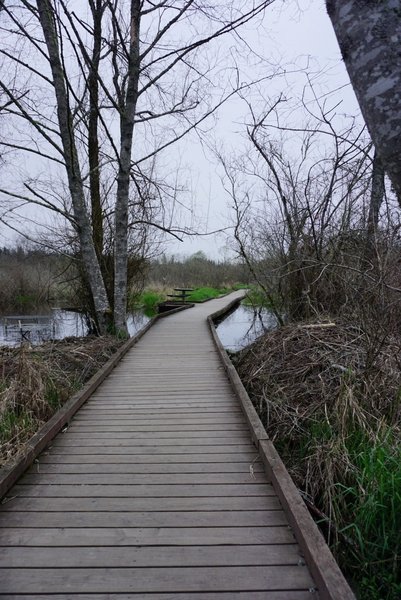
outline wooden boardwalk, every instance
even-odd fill
[[[67,431],[58,435],[50,447],[7,494],[9,499],[0,510],[0,599],[56,598],[60,600],[125,600],[132,598],[150,600],[192,599],[261,600],[317,600],[315,586],[274,490],[267,480],[236,396],[230,386],[212,341],[205,317],[227,304],[231,297],[210,302],[159,320],[129,352],[73,419]]]

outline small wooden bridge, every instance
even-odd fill
[[[295,490],[288,487],[288,476],[263,435],[257,435],[258,420],[230,383],[205,318],[208,314],[226,306],[235,294],[158,320],[129,352],[73,418],[67,430],[59,434],[10,491],[0,511],[0,600],[56,599],[61,600],[126,600],[130,598],[150,600],[314,600],[326,598],[347,599],[354,598],[318,532],[312,528]]]

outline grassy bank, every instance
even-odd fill
[[[177,293],[171,288],[156,287],[154,288],[145,289],[140,295],[132,297],[129,303],[129,308],[132,310],[143,310],[147,316],[154,316],[157,312],[157,305],[162,302],[169,299],[168,295]],[[232,288],[224,287],[220,288],[208,287],[200,287],[195,289],[185,298],[189,302],[201,302],[210,299],[216,298],[228,293],[240,287]]]
[[[16,348],[0,347],[0,368],[2,375],[0,382],[0,465],[4,464],[21,452],[29,439],[54,413],[70,396],[81,388],[111,356],[123,342],[113,337],[101,338],[75,338],[47,343],[33,348],[23,346]]]
[[[341,566],[355,588],[359,598],[365,600],[394,600],[401,597],[401,437],[401,373],[399,361],[401,338],[395,335],[383,342],[372,356],[370,337],[353,322],[339,319],[335,322],[292,324],[269,333],[236,356],[236,366],[266,428],[315,517],[320,523]]]
[[[217,298],[230,292],[233,291],[233,288],[227,288],[225,287],[221,288],[205,287],[196,288],[195,290],[188,295],[188,301],[193,302],[202,302],[206,300]]]

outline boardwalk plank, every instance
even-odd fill
[[[161,440],[157,435],[155,438],[143,438],[135,436],[131,438],[121,437],[120,436],[112,437],[93,436],[77,438],[72,437],[62,438],[54,443],[53,447],[68,447],[77,443],[82,448],[87,446],[94,447],[96,446],[107,447],[129,446],[131,449],[138,448],[146,450],[147,447],[155,447],[158,443],[162,444],[165,448],[172,446],[177,450],[182,446],[189,447],[196,441],[197,447],[210,446],[236,446],[241,443],[247,447],[251,446],[248,437],[244,434],[238,432],[233,436],[221,437],[218,435],[211,437],[187,437],[183,438],[177,437],[176,439],[167,437]]]
[[[131,527],[143,528],[148,527],[175,527],[179,528],[192,527],[258,527],[283,526],[287,525],[287,520],[282,510],[273,510],[271,511],[238,511],[226,512],[222,511],[208,512],[137,512],[53,512],[23,512],[19,511],[4,513],[0,513],[0,526],[6,528],[14,527],[37,528],[80,528],[87,527],[91,528],[114,527],[118,528]]]
[[[260,472],[252,474],[248,471],[247,473],[206,473],[184,474],[180,473],[172,474],[150,474],[110,473],[105,474],[81,473],[66,474],[66,473],[47,474],[43,473],[31,473],[24,476],[19,483],[21,485],[80,485],[84,484],[93,485],[155,485],[218,484],[244,484],[255,485],[265,483],[265,474]]]
[[[126,463],[94,462],[90,463],[74,462],[67,463],[54,461],[50,462],[46,462],[42,459],[29,469],[28,473],[95,473],[105,474],[110,473],[141,474],[179,474],[212,473],[225,474],[229,473],[246,474],[250,474],[250,468],[256,473],[264,473],[262,465],[258,462],[253,465],[247,462],[231,463],[194,463],[190,464],[182,463],[139,464],[135,463]]]
[[[269,545],[191,546],[123,547],[89,547],[61,548],[41,548],[34,552],[28,547],[0,547],[0,567],[5,568],[23,567],[28,564],[30,568],[37,567],[100,567],[144,567],[151,565],[158,567],[237,566],[254,565],[297,565],[300,560],[299,550],[296,544],[290,544],[282,545],[278,544],[273,546]]]
[[[219,423],[223,426],[227,424],[243,424],[245,421],[242,413],[234,414],[212,416],[201,416],[197,415],[191,416],[190,415],[176,418],[170,417],[165,417],[156,414],[148,417],[143,416],[124,418],[119,418],[116,416],[107,420],[107,422],[111,425],[123,426],[127,424],[135,424],[139,423],[148,424],[166,424],[170,423],[175,425],[208,424],[210,423],[215,424]],[[83,419],[76,417],[73,422],[87,425],[92,424],[101,424],[105,422],[101,418],[93,417],[89,419]]]
[[[251,451],[243,451],[227,453],[225,452],[211,452],[206,454],[190,453],[185,453],[141,454],[136,454],[134,460],[131,454],[125,450],[123,455],[119,452],[114,452],[103,453],[103,449],[97,448],[90,452],[86,448],[74,453],[70,451],[67,455],[62,449],[52,447],[47,453],[41,455],[39,463],[46,462],[62,462],[75,463],[78,461],[82,463],[92,463],[95,461],[102,463],[155,464],[208,464],[225,462],[226,463],[234,463],[241,462],[251,464],[254,460],[258,460],[258,455],[255,448]]]
[[[27,485],[17,484],[13,489],[13,494],[23,497],[92,497],[128,497],[132,498],[139,497],[159,498],[178,497],[197,497],[240,496],[260,496],[275,495],[272,486],[268,484],[251,483],[249,484],[208,484],[190,485],[186,484],[180,485],[101,485]]]
[[[251,496],[201,497],[197,496],[189,497],[162,497],[156,498],[152,497],[134,498],[130,496],[122,497],[78,497],[74,498],[61,496],[57,497],[36,497],[12,496],[2,507],[2,511],[20,510],[25,511],[86,511],[90,512],[103,511],[154,511],[158,512],[165,511],[202,511],[263,510],[275,508],[281,508],[276,495],[268,496]]]
[[[4,570],[0,573],[4,592],[25,593],[39,593],[43,588],[43,581],[47,582],[47,591],[54,593],[72,592],[113,593],[118,592],[125,593],[134,592],[139,593],[160,592],[209,591],[215,593],[219,591],[257,591],[261,589],[276,590],[307,589],[314,585],[306,568],[298,566],[257,566],[238,567],[200,567],[188,569],[182,568],[155,568],[151,567],[142,569],[127,568],[123,569],[114,568],[92,569],[36,569],[32,570],[22,569]]]
[[[222,431],[222,425],[211,423],[198,425],[194,423],[190,425],[165,424],[126,424],[118,426],[108,424],[87,425],[80,423],[72,422],[68,429],[71,433],[92,432],[107,432],[111,433],[138,432],[160,432],[164,431],[179,432],[191,432],[191,436],[194,432],[211,431]],[[227,424],[223,426],[225,431],[238,431],[247,432],[247,426],[244,422],[239,424]]]
[[[231,453],[236,454],[243,452],[251,453],[252,451],[257,452],[250,441],[249,443],[238,444],[204,445],[203,446],[190,444],[177,446],[171,446],[162,444],[143,447],[144,446],[128,444],[117,446],[109,446],[105,444],[98,446],[94,445],[90,446],[81,446],[71,444],[67,444],[69,455],[82,454],[99,454],[101,450],[101,454],[119,454],[123,453],[127,455],[152,455],[161,456],[164,454],[168,454],[172,456],[181,454],[186,455],[192,454],[198,456],[198,462],[203,462],[199,458],[204,455],[221,453],[227,454]],[[66,452],[66,445],[57,441],[50,447],[53,452]]]
[[[175,440],[185,438],[195,441],[201,438],[205,438],[214,440],[226,438],[240,440],[249,439],[249,434],[243,429],[235,430],[201,430],[191,432],[171,430],[154,432],[150,431],[120,431],[118,435],[118,439],[143,440],[168,439],[170,438]],[[83,439],[87,440],[94,439],[108,440],[117,438],[115,432],[106,431],[94,431],[88,430],[82,431],[71,428],[70,434],[67,439],[78,441]]]
[[[182,545],[269,544],[294,544],[294,537],[288,526],[258,527],[237,527],[161,528],[110,527],[94,528],[89,527],[75,528],[32,528],[16,527],[3,529],[2,536],[2,546],[29,546],[64,547],[87,546],[90,539],[90,545],[97,546],[128,546],[149,545],[153,546],[176,545]]]
[[[318,600],[318,595],[307,590],[290,590],[292,591],[234,592],[190,593],[186,592],[182,593],[172,592],[158,594],[148,593],[144,596],[142,592],[137,594],[133,592],[128,595],[119,593],[117,594],[110,593],[104,594],[68,594],[46,595],[41,594],[41,598],[59,600],[164,600]],[[9,595],[0,593],[1,600],[31,600],[36,596],[16,594]]]

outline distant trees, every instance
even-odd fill
[[[397,0],[385,0],[374,2],[362,2],[358,0],[326,0],[327,11],[331,19],[350,78],[375,147],[384,167],[390,178],[401,204],[401,63],[400,57],[401,37],[401,3]]]
[[[165,150],[203,122],[219,108],[238,86],[235,69],[232,83],[226,55],[222,65],[215,50],[219,39],[232,34],[238,44],[237,30],[265,10],[272,0],[245,2],[226,0],[210,3],[181,0],[173,3],[132,0],[90,0],[86,3],[76,3],[66,0],[20,0],[14,3],[2,5],[0,57],[2,61],[0,92],[6,99],[1,106],[9,134],[0,141],[2,148],[21,156],[26,173],[22,185],[3,186],[0,192],[8,204],[2,216],[6,222],[12,212],[26,204],[49,210],[63,223],[68,222],[73,242],[78,248],[95,323],[100,334],[111,327],[118,333],[127,335],[126,312],[130,247],[134,242],[134,233],[140,231],[148,241],[146,231],[149,226],[174,233],[174,228],[166,217],[168,200],[174,201],[176,188],[156,175],[156,159]]]
[[[249,284],[251,278],[249,271],[243,261],[221,260],[213,260],[200,251],[186,258],[164,257],[150,261],[149,267],[148,280],[149,285],[172,287],[180,286],[195,287],[211,286],[217,288],[232,285],[236,283]]]

